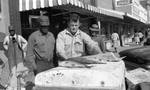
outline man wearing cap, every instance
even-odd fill
[[[3,45],[5,50],[8,50],[9,46],[9,42],[12,40],[14,43],[16,39],[18,39],[18,43],[19,45],[22,49],[23,51],[27,45],[27,41],[20,35],[17,35],[14,28],[12,27],[14,26],[9,26],[9,35],[4,38],[4,40]]]
[[[23,60],[24,56],[22,55],[24,55],[23,50],[24,52],[26,45],[27,47],[27,42],[21,35],[17,35],[15,32],[15,28],[14,30],[13,26],[9,26],[9,35],[4,38],[3,46],[4,48],[7,52],[8,62],[11,75],[10,73],[11,80],[10,81],[10,86],[15,87],[16,82],[14,81],[14,77],[16,77],[16,74],[19,73],[20,65],[22,68],[23,64]]]
[[[89,28],[91,32],[92,39],[97,42],[98,42],[98,44],[102,52],[105,53],[106,52],[104,40],[104,37],[100,36],[99,34],[100,30],[98,25],[96,24],[91,24],[93,25]]]
[[[56,45],[56,49],[58,57],[60,57],[60,59],[66,59],[75,57],[79,57],[85,55],[86,51],[84,50],[87,49],[87,50],[92,53],[89,54],[96,54],[100,53],[100,50],[97,43],[90,38],[91,37],[79,29],[80,23],[80,19],[79,15],[78,15],[74,13],[72,15],[71,13],[68,23],[68,28],[67,28],[59,33],[57,37]],[[86,48],[85,47],[86,44]]]
[[[49,20],[47,16],[40,16],[39,19],[39,30],[36,31],[32,33],[29,37],[27,49],[27,55],[26,59],[27,65],[30,69],[34,71],[35,75],[36,74],[43,71],[47,70],[53,67],[53,55],[55,43],[55,40],[53,35],[50,31],[49,33]]]
[[[22,56],[24,55],[23,52],[25,49],[27,45],[27,41],[20,35],[17,35],[15,32],[15,28],[14,30],[13,26],[9,26],[9,32],[10,34],[4,38],[3,46],[6,51],[7,51],[9,64],[10,69],[16,65],[17,63],[22,62],[24,61],[21,59],[25,58]]]

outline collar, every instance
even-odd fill
[[[40,30],[38,32],[40,37],[41,36],[49,36],[47,37],[51,36],[50,32],[49,32],[45,35],[42,34]]]
[[[69,29],[65,29],[65,33],[71,36],[76,36],[81,34],[80,30],[76,30],[78,31],[74,34],[76,35],[72,35],[68,30]]]
[[[14,37],[15,39],[17,37],[16,33],[14,36],[10,36],[9,34],[10,38]]]

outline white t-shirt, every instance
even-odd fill
[[[139,38],[142,38],[143,36],[144,35],[140,32],[137,34],[139,34]]]
[[[119,35],[117,33],[113,33],[111,37],[113,41],[114,40],[119,40]]]

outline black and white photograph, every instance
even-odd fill
[[[150,0],[0,0],[0,71],[0,90],[150,90]]]

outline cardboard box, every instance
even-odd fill
[[[150,82],[150,72],[142,68],[138,68],[127,72],[126,74],[126,78],[133,84],[135,85],[141,83],[146,82]]]

